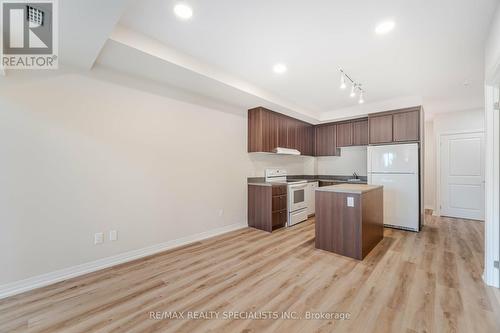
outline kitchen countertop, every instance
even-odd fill
[[[308,175],[304,175],[300,176],[294,175],[292,176],[288,176],[287,179],[298,180],[305,180],[308,182],[320,182],[318,181],[327,182],[343,183],[356,184],[367,184],[366,176],[360,176],[360,181],[356,182],[348,182],[348,179],[353,178],[350,176],[341,176],[319,175],[314,176]],[[248,185],[266,186],[279,185],[284,185],[284,183],[278,183],[280,184],[274,183],[266,182],[264,177],[250,177],[246,180]]]
[[[376,189],[383,188],[383,186],[377,185],[356,184],[350,183],[345,183],[347,184],[343,184],[328,186],[320,187],[316,188],[316,191],[336,192],[341,193],[347,193],[360,194],[368,192]]]

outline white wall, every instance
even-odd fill
[[[367,176],[367,147],[347,147],[345,148],[341,148],[341,156],[325,157],[317,157],[317,175],[340,175],[351,176],[355,172],[360,176]]]
[[[435,178],[436,167],[435,160],[435,144],[434,125],[432,121],[425,121],[425,142],[424,175],[425,179],[424,180],[424,200],[425,200],[424,204],[426,209],[435,209],[435,189],[436,191],[435,183],[436,179]]]
[[[65,74],[56,77],[2,85],[0,92],[0,262],[0,285],[160,243],[234,224],[246,224],[246,177],[263,176],[265,167],[283,167],[296,174],[314,174],[314,158],[247,154],[247,126],[246,111],[234,114],[183,102],[157,94],[81,74]],[[118,230],[118,241],[95,246],[92,241],[94,233]],[[219,209],[224,209],[224,216],[219,216]]]
[[[28,79],[12,76],[0,83],[0,237],[0,265],[10,268],[0,272],[0,286],[24,279],[227,226],[246,224],[246,179],[250,176],[264,176],[264,169],[272,167],[284,168],[291,174],[316,174],[316,157],[247,154],[247,119],[245,110],[224,111],[174,99],[159,86],[130,78],[123,80],[105,72],[93,70],[91,74],[65,73]],[[354,171],[366,176],[366,148],[345,148],[341,156],[320,161],[320,174],[350,174]],[[95,246],[93,240],[94,233],[118,230],[118,241]]]
[[[498,68],[496,67],[500,66],[500,5],[498,5],[495,16],[492,21],[485,47],[485,69],[486,79],[490,78]]]
[[[437,184],[439,171],[436,163],[438,151],[437,143],[438,139],[441,134],[457,132],[484,130],[484,110],[480,109],[456,112],[448,112],[436,114],[433,120],[425,122],[425,142],[426,146],[425,157],[425,189],[424,198],[426,208],[437,209],[437,189],[439,185]]]

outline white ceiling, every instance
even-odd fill
[[[484,41],[498,0],[426,0],[416,1],[382,0],[335,1],[327,0],[305,1],[275,0],[219,0],[215,1],[185,0],[195,10],[192,19],[183,22],[173,15],[174,0],[142,0],[130,5],[120,20],[120,25],[154,39],[169,47],[260,88],[315,114],[325,114],[335,118],[335,110],[356,109],[356,101],[349,98],[346,91],[339,91],[338,67],[342,67],[355,79],[364,84],[367,104],[418,95],[425,103],[436,105],[432,112],[449,111],[447,107],[464,108],[483,105]],[[375,35],[374,30],[377,23],[387,18],[395,19],[396,27],[392,33],[383,36]],[[283,75],[273,74],[272,67],[277,61],[287,64],[288,72]]]
[[[105,4],[98,0],[63,0],[60,5],[60,64],[93,70],[95,63],[114,70],[179,88],[200,97],[221,102],[240,110],[262,105],[307,121],[318,122],[350,117],[394,108],[423,104],[427,114],[483,107],[484,42],[498,0],[421,0],[417,1],[381,0],[336,1],[332,0],[301,1],[295,0],[183,0],[194,8],[193,18],[183,22],[172,13],[177,0],[108,0]],[[348,91],[339,91],[339,66],[364,85],[366,103],[362,106],[347,96]],[[373,33],[376,24],[387,17],[396,21],[396,29],[391,33],[382,37]],[[278,62],[286,63],[289,71],[283,75],[274,74],[271,67]],[[0,71],[0,81],[8,80],[14,73],[2,76]]]

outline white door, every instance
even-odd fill
[[[484,136],[483,132],[443,135],[440,137],[441,141],[440,150],[440,171],[441,183],[440,187],[441,207],[441,215],[460,218],[483,220],[485,204],[484,197]]]

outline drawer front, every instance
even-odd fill
[[[285,186],[272,186],[272,195],[275,196],[286,195],[287,193],[287,187]]]
[[[285,210],[283,211],[273,212],[272,215],[272,224],[273,228],[278,227],[283,227],[286,225],[287,219],[287,211]]]
[[[273,212],[276,211],[286,210],[287,208],[287,195],[282,195],[280,196],[273,196],[272,199],[272,210]]]

